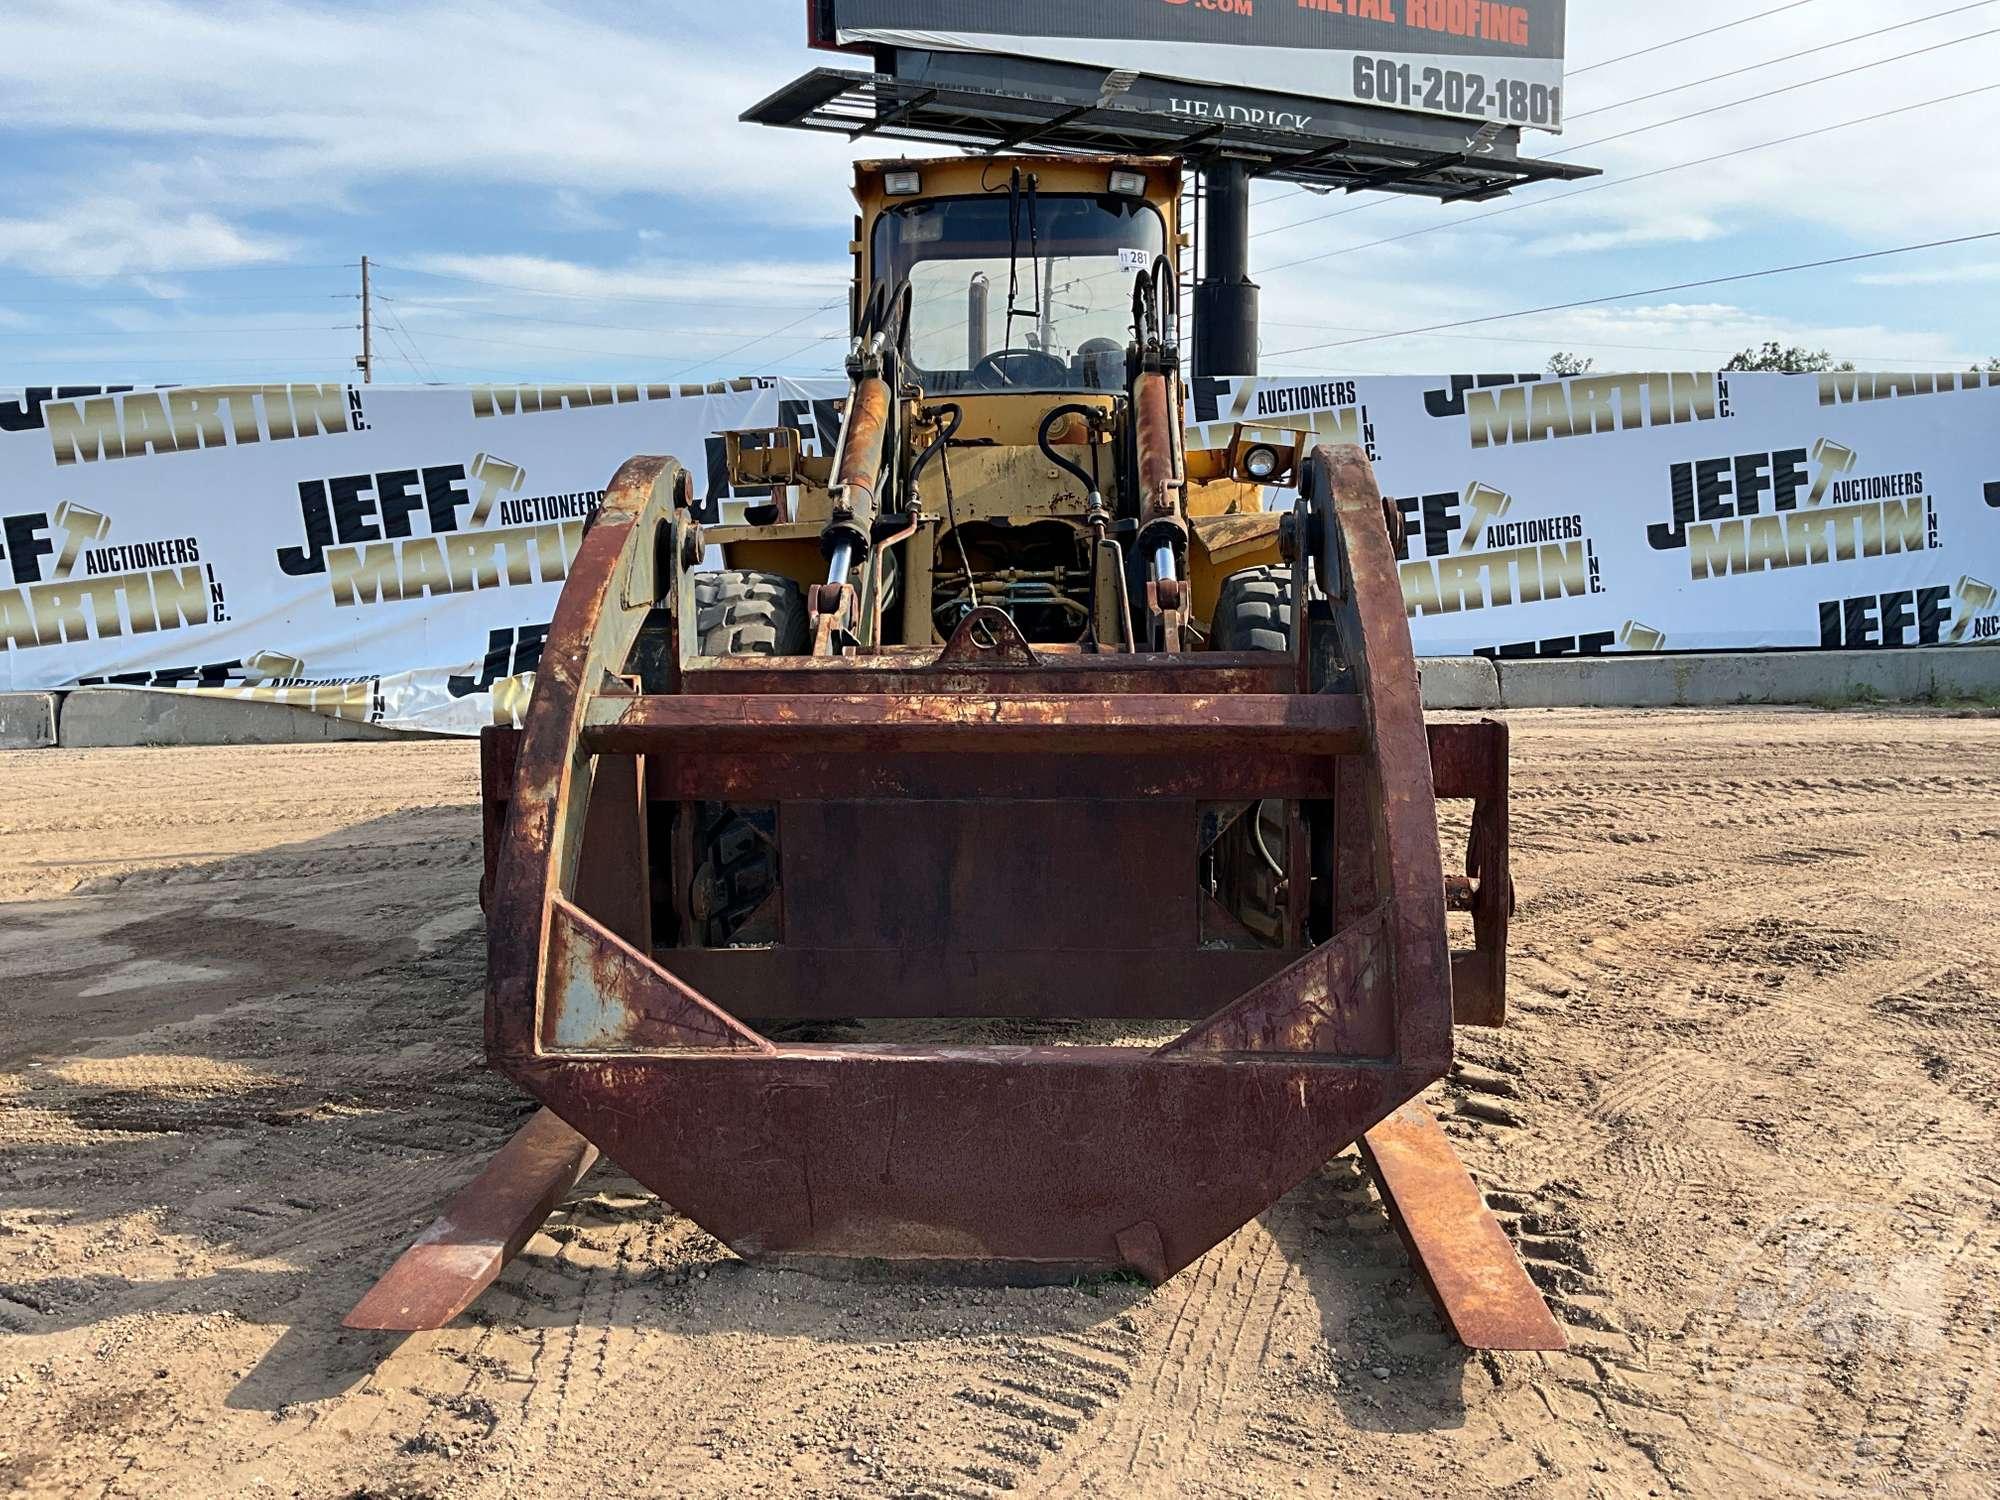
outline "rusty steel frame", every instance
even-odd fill
[[[442,1327],[461,1313],[483,1292],[597,1159],[598,1150],[547,1109],[540,1109],[452,1200],[343,1321],[348,1328],[383,1331],[418,1331]]]
[[[553,620],[524,729],[486,735],[489,1059],[622,1168],[743,1255],[806,1268],[855,1259],[1032,1281],[1127,1267],[1157,1282],[1184,1267],[1445,1073],[1454,1019],[1498,1022],[1507,910],[1504,726],[1426,726],[1380,495],[1360,450],[1318,448],[1301,476],[1319,538],[1325,636],[1340,676],[1269,655],[1070,653],[963,627],[944,648],[733,662],[691,657],[692,571],[701,549],[686,476],[671,459],[637,458],[622,467],[584,538]],[[1268,797],[1332,803],[1341,898],[1332,938],[1308,950],[1212,951],[1187,946],[1193,904],[1153,894],[1142,859],[1192,841],[1198,802]],[[805,878],[774,945],[733,950],[655,943],[647,878],[649,806],[703,801],[777,804],[787,887]],[[1169,1016],[1195,1023],[1165,1046],[849,1045],[772,1041],[742,1017],[862,1015]],[[1032,853],[1037,838],[1064,841],[1098,863],[1061,894],[1069,915],[1014,911],[1007,880],[1056,868]],[[1443,879],[1433,799],[1471,796],[1476,812],[1466,880]],[[873,822],[932,847],[911,858],[936,891],[838,854],[865,845]],[[959,843],[961,825],[1031,847],[982,871]],[[658,681],[631,675],[642,629],[668,634]],[[1475,948],[1448,952],[1446,899],[1474,914]],[[1000,933],[991,949],[959,949],[974,922]],[[1301,560],[1297,635],[1309,635]],[[1424,1203],[1404,1203],[1398,1221],[1425,1221]],[[1039,949],[1036,920],[1062,928]],[[1292,867],[1307,853],[1295,816]]]

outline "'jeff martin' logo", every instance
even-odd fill
[[[1511,494],[1475,480],[1463,489],[1393,499],[1403,519],[1404,537],[1395,545],[1407,613],[1414,615],[1465,611],[1603,592],[1599,560],[1580,514],[1510,520],[1515,502]]]
[[[482,451],[466,464],[451,463],[300,481],[297,487],[304,544],[276,549],[278,566],[289,576],[325,575],[335,606],[373,604],[500,587],[562,581],[581,541],[585,522],[603,501],[603,490],[524,497],[528,474],[522,466]]]
[[[487,652],[474,670],[449,675],[446,689],[455,700],[483,692],[490,697],[492,721],[497,724],[517,724],[525,711],[532,692],[533,683],[549,630],[548,621],[490,630]]]
[[[386,701],[380,676],[310,676],[306,658],[284,650],[268,649],[254,652],[240,659],[165,666],[77,679],[81,687],[104,684],[179,688],[259,702],[288,704],[342,720],[379,723],[386,717]]]
[[[242,660],[243,681],[252,685],[267,685],[287,681],[303,680],[306,675],[306,664],[304,658],[285,652],[268,650],[255,652]]]
[[[1627,620],[1618,632],[1618,640],[1621,647],[1629,652],[1641,653],[1663,651],[1666,647],[1668,638],[1665,632],[1633,620]]]
[[[1610,652],[1614,645],[1628,652],[1658,652],[1666,649],[1668,638],[1664,632],[1629,618],[1617,631],[1602,630],[1524,640],[1475,649],[1474,655],[1503,659],[1542,659],[1575,656],[1600,656]]]
[[[1954,587],[1942,584],[1903,588],[1819,602],[1820,646],[1829,650],[2000,641],[2000,613],[1995,612],[2000,593],[1992,583],[1962,574]]]
[[[1425,392],[1425,408],[1433,419],[1465,419],[1470,445],[1475,449],[1629,431],[1642,428],[1727,419],[1733,415],[1727,379],[1711,371],[1550,377],[1540,375],[1453,375],[1446,386]]]
[[[1949,638],[1954,644],[1970,640],[1992,640],[2000,637],[2000,615],[1995,609],[2000,593],[1993,584],[1963,574],[1958,581],[1956,595],[1958,617]]]
[[[54,525],[63,531],[64,537],[55,568],[55,578],[69,579],[85,545],[103,540],[110,534],[111,522],[108,516],[71,501],[58,502],[53,517]]]
[[[1220,423],[1275,433],[1310,429],[1316,442],[1360,446],[1371,460],[1380,462],[1375,424],[1354,380],[1282,381],[1252,376],[1223,378],[1197,375],[1188,383],[1193,427],[1204,428]],[[1203,445],[1216,446],[1205,434]]]
[[[22,649],[170,630],[227,620],[224,596],[212,566],[202,560],[198,538],[187,536],[112,544],[113,520],[106,514],[73,501],[63,501],[51,513],[31,512],[0,516],[0,637],[10,648]]]
[[[112,387],[103,394],[81,394],[68,399],[42,399],[32,412],[23,408],[6,426],[45,426],[57,467],[366,430],[359,390],[338,384],[292,384],[284,385],[184,387],[146,390]]]
[[[1671,519],[1648,525],[1648,541],[1653,550],[1687,550],[1692,581],[1937,548],[1936,516],[1920,470],[1854,477],[1861,456],[1836,440],[1821,438],[1811,446],[1679,462],[1670,466]]]
[[[38,510],[0,517],[0,638],[13,650],[146,634],[229,620],[214,566],[202,561],[202,546],[195,536],[171,536],[138,542],[112,542],[111,516],[66,499],[49,513]]]

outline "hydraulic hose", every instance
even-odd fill
[[[1076,403],[1066,403],[1051,408],[1042,419],[1037,432],[1037,444],[1040,451],[1052,464],[1075,477],[1084,487],[1092,510],[1102,507],[1102,499],[1098,480],[1094,473],[1086,472],[1079,464],[1056,451],[1049,435],[1057,423],[1073,415],[1082,417],[1091,427],[1094,440],[1096,426],[1103,421],[1103,410]]]

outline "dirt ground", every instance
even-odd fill
[[[749,1267],[610,1168],[598,1169],[474,1312],[442,1333],[401,1337],[340,1331],[344,1311],[525,1108],[479,1061],[476,752],[468,743],[0,755],[0,1483],[19,1494],[396,1496],[797,1495],[1683,1495],[2000,1493],[1995,1315],[2000,1282],[2000,720],[1916,711],[1514,714],[1519,909],[1509,1027],[1459,1035],[1465,1070],[1435,1092],[1438,1109],[1574,1338],[1570,1354],[1471,1357],[1449,1344],[1351,1153],[1159,1290],[1119,1280],[1021,1290],[860,1285]]]

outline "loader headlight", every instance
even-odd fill
[[[1112,170],[1109,179],[1109,192],[1118,195],[1138,197],[1144,195],[1148,181],[1144,173],[1125,170]]]
[[[1243,471],[1251,478],[1260,482],[1268,480],[1278,473],[1281,465],[1280,457],[1276,450],[1266,445],[1250,447],[1245,453],[1242,462]]]
[[[885,194],[891,196],[910,196],[919,193],[921,189],[921,177],[918,171],[891,171],[884,174],[883,182]]]

